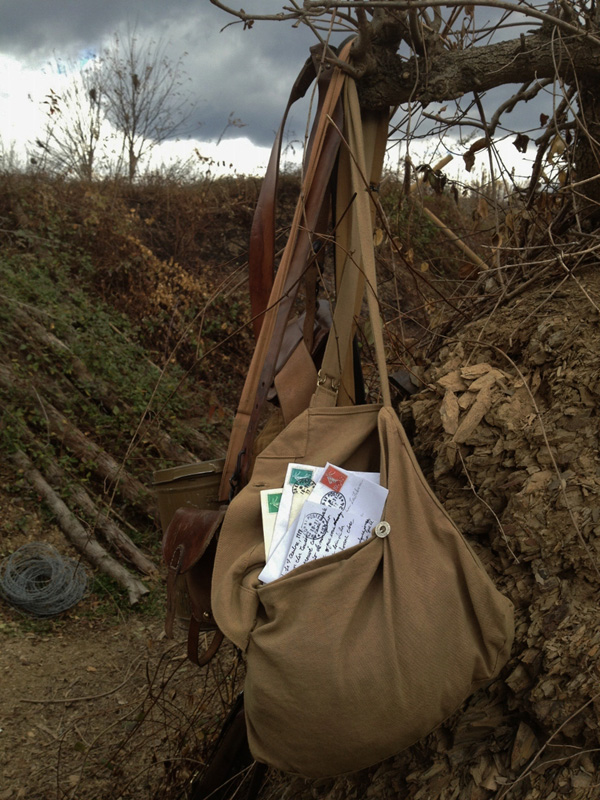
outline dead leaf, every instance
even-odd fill
[[[447,390],[441,403],[439,411],[443,427],[445,432],[450,435],[454,435],[458,429],[459,417],[459,410],[458,401],[455,394],[451,390]]]
[[[507,377],[505,373],[498,369],[492,368],[486,373],[475,380],[473,382],[469,387],[469,391],[478,391],[483,388],[492,386],[499,380]]]
[[[517,731],[511,757],[511,770],[517,770],[529,761],[539,748],[539,744],[535,735],[531,729],[525,722],[521,722]]]
[[[380,246],[383,241],[384,237],[384,231],[380,228],[375,228],[373,236],[373,243],[375,247]]]
[[[564,141],[561,135],[557,134],[552,141],[550,148],[548,153],[547,160],[551,160],[555,158],[560,156],[564,151],[566,146]]]
[[[540,116],[540,126],[543,127],[547,124],[549,120],[549,116],[545,114],[541,113]]]
[[[468,366],[467,366],[460,369],[460,376],[467,380],[473,380],[487,373],[492,369],[491,365],[484,363],[480,363]]]
[[[459,444],[463,443],[468,439],[479,424],[492,405],[492,394],[490,388],[486,387],[479,392],[475,401],[461,422],[453,437],[453,441]]]
[[[529,141],[529,136],[522,133],[518,133],[513,143],[513,144],[520,153],[526,153]]]
[[[454,392],[460,391],[461,392],[467,390],[467,385],[461,376],[461,372],[458,370],[453,370],[437,380],[438,385],[447,390],[450,390]]]
[[[468,152],[463,155],[466,170],[470,172],[474,166],[475,160],[475,153],[482,149],[486,148],[489,144],[489,140],[486,136],[475,141],[471,146]]]

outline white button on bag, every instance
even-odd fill
[[[374,532],[376,536],[380,538],[384,538],[388,536],[390,532],[391,528],[389,522],[383,521],[379,523],[374,527]]]

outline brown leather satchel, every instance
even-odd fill
[[[211,608],[211,591],[212,573],[216,549],[216,535],[225,514],[225,507],[218,510],[208,510],[185,506],[177,509],[163,537],[162,550],[163,559],[168,567],[167,582],[167,613],[165,626],[166,636],[173,637],[175,619],[179,612],[181,620],[188,624],[187,654],[189,659],[200,667],[206,664],[216,653],[224,637],[215,622]],[[213,639],[200,656],[198,650],[199,633],[214,631]]]

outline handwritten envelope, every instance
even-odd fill
[[[281,573],[285,574],[305,563],[349,548],[371,538],[376,520],[349,512],[341,512],[333,506],[325,506],[308,500],[304,505],[294,528],[289,550],[282,567]]]
[[[330,505],[342,511],[351,511],[356,515],[360,515],[380,521],[389,490],[364,476],[364,473],[352,473],[328,463],[308,499],[312,502],[318,502],[322,505],[326,506]]]

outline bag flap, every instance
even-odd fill
[[[222,522],[225,512],[225,507],[215,510],[203,510],[189,506],[177,509],[164,535],[162,542],[162,554],[164,562],[167,566],[176,570],[178,574],[184,573],[188,570],[202,557]]]

